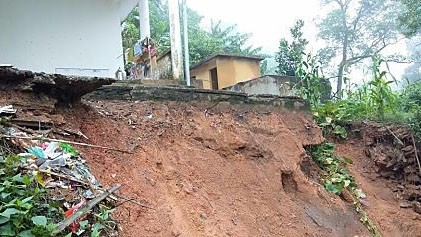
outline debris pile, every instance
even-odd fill
[[[6,157],[15,156],[19,161],[19,175],[28,175],[28,177],[33,177],[39,187],[46,191],[46,199],[50,202],[59,203],[58,209],[62,210],[62,219],[50,220],[55,222],[53,234],[63,233],[65,230],[78,236],[83,236],[95,230],[99,234],[102,230],[108,236],[117,236],[117,231],[116,224],[107,219],[118,197],[111,194],[121,186],[119,184],[108,190],[103,189],[96,178],[92,174],[83,157],[69,143],[81,144],[74,142],[48,138],[42,133],[37,134],[34,130],[22,128],[9,123],[15,115],[17,111],[12,105],[6,106],[0,106],[0,157],[3,161]],[[96,147],[98,146],[86,144],[87,146]],[[3,211],[3,206],[0,206],[0,212]]]
[[[403,126],[385,126],[380,124],[370,123],[365,125],[362,133],[366,149],[366,155],[370,157],[376,164],[376,172],[382,177],[390,180],[395,184],[393,190],[399,198],[408,202],[408,205],[401,205],[401,207],[412,207],[415,211],[420,212],[419,206],[421,201],[421,173],[420,154],[415,140],[410,129]]]

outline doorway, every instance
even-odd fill
[[[217,68],[214,68],[210,70],[211,84],[211,89],[216,90],[218,90],[219,89],[218,82]]]

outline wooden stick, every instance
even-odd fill
[[[137,205],[141,206],[141,207],[150,209],[155,210],[155,209],[151,207],[144,204],[142,204],[134,199],[135,198],[127,198],[120,195],[114,194],[111,196],[114,196],[121,199],[125,200],[124,202],[118,205],[119,206],[127,202],[130,202]]]
[[[120,188],[121,186],[122,185],[118,184],[113,186],[113,187],[91,200],[85,205],[75,212],[69,217],[62,221],[62,222],[58,223],[55,229],[52,233],[53,237],[54,236],[58,234],[62,231],[68,226],[72,224],[75,221],[88,212],[95,206],[100,202]]]
[[[421,165],[418,155],[418,153],[415,140],[413,134],[411,134],[411,139],[412,137],[413,144],[415,151],[415,155],[417,162],[420,174],[421,176]]]
[[[26,140],[37,140],[44,141],[57,142],[66,143],[70,144],[77,145],[94,148],[98,148],[108,150],[120,152],[124,153],[133,154],[133,152],[128,151],[115,148],[107,147],[103,146],[95,145],[84,143],[69,141],[57,139],[48,138],[40,137],[32,137],[16,136],[4,135],[0,135],[0,137],[5,138],[28,139]]]
[[[405,145],[404,144],[391,130],[387,127],[385,128],[398,140],[401,145]]]
[[[39,172],[47,174],[61,178],[66,179],[71,181],[76,182],[85,186],[90,187],[92,186],[90,184],[80,180],[78,180],[72,177],[67,176],[57,173],[51,171],[43,170],[38,170]]]

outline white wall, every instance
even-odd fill
[[[34,71],[52,73],[58,72],[79,75],[102,76],[114,77],[116,71],[119,67],[123,68],[122,44],[120,22],[120,2],[113,0],[0,0],[0,63],[9,63],[20,69],[26,69]],[[88,69],[101,69],[94,71]]]

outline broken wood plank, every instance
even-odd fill
[[[37,137],[31,136],[33,137],[20,136],[4,135],[0,135],[0,138],[14,138],[18,139],[35,140],[43,141],[56,142],[66,143],[68,144],[77,145],[94,148],[98,148],[108,150],[120,152],[125,153],[132,154],[134,153],[126,150],[125,150],[114,148],[103,146],[95,145],[84,143],[69,141],[64,140],[56,139],[41,137]]]
[[[397,140],[403,147],[404,145],[404,144],[401,139],[399,139],[387,126],[386,128]]]
[[[413,134],[411,134],[411,139],[412,137],[413,144],[415,151],[415,155],[419,170],[420,176],[421,174],[421,164],[419,158],[417,149],[415,140]]]
[[[52,128],[53,127],[53,123],[52,122],[40,121],[22,120],[20,119],[14,119],[10,122],[16,125],[21,127],[25,127],[30,128],[36,130],[47,130]]]
[[[75,221],[88,212],[95,206],[100,202],[120,188],[121,186],[122,185],[118,184],[112,187],[96,197],[83,206],[75,212],[69,217],[62,221],[62,222],[58,223],[55,229],[52,233],[53,236],[57,235],[70,225]]]

